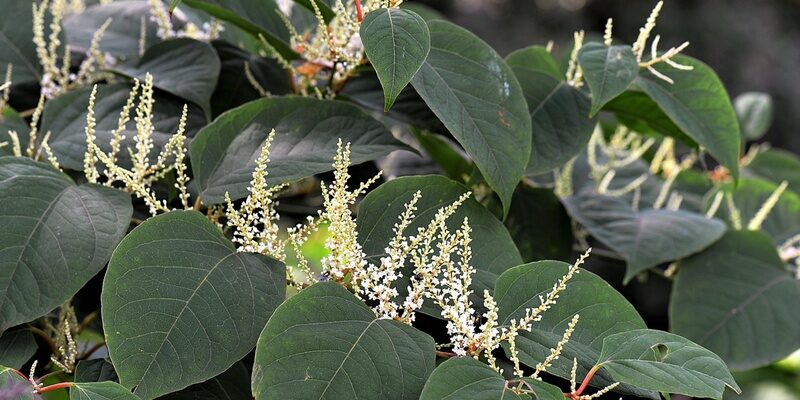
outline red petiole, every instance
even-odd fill
[[[362,22],[363,18],[363,14],[362,10],[361,1],[359,0],[355,0],[355,5],[357,13],[357,18],[358,22]]]

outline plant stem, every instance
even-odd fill
[[[456,356],[456,354],[451,352],[439,351],[437,351],[435,352],[436,356],[446,358],[451,358]]]
[[[55,384],[40,388],[34,389],[35,393],[40,394],[60,389],[64,389],[69,388],[73,385],[73,382],[60,382],[62,383]]]
[[[57,351],[57,347],[50,336],[44,331],[34,326],[30,326],[29,328],[31,332],[40,338],[47,343],[52,353],[54,353]]]
[[[590,369],[579,388],[578,388],[574,394],[577,396],[579,396],[585,391],[593,377],[596,373],[601,367],[598,365],[596,365]]]
[[[358,22],[362,22],[363,20],[363,15],[362,8],[360,0],[355,0],[355,5],[357,13],[357,18]]]

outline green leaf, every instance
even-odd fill
[[[772,123],[773,115],[773,101],[769,94],[758,92],[746,92],[739,95],[735,98],[733,103],[742,132],[742,136],[748,140],[756,140],[761,138],[767,131]]]
[[[422,196],[417,203],[415,217],[407,229],[406,234],[412,234],[420,227],[427,226],[439,208],[450,205],[469,189],[441,175],[402,177],[384,183],[369,193],[359,205],[357,224],[358,240],[367,256],[377,262],[385,253],[385,248],[394,236],[393,227],[416,191],[420,191]],[[473,300],[482,305],[483,289],[491,291],[498,276],[510,267],[521,264],[522,260],[508,232],[503,225],[491,212],[476,201],[470,197],[448,220],[447,225],[452,230],[459,228],[466,216],[472,229],[472,264],[477,270],[473,280]],[[407,270],[395,284],[402,296],[405,296],[408,279],[411,275],[410,263]],[[441,312],[426,302],[423,310],[430,315],[439,316]]]
[[[38,346],[31,332],[26,328],[11,330],[0,334],[0,365],[9,366],[13,368],[19,369],[33,357],[37,350]]]
[[[506,399],[513,400],[530,399],[531,397],[526,394],[519,395],[507,388],[506,379],[486,364],[470,357],[456,357],[448,360],[439,365],[432,373],[425,385],[420,400],[489,400]],[[531,398],[541,400],[561,400],[565,397],[558,387],[537,380],[526,380],[533,388],[536,394]],[[512,382],[508,386],[515,387],[520,383]]]
[[[113,249],[127,231],[132,213],[130,196],[115,189],[93,185],[77,185],[66,175],[54,170],[48,165],[20,157],[0,157],[0,222],[0,283],[0,333],[9,327],[30,321],[51,311],[73,296],[84,284],[104,267]]]
[[[298,59],[297,53],[289,46],[289,32],[283,21],[277,13],[279,8],[275,0],[260,0],[256,2],[247,0],[182,0],[187,6],[201,10],[214,17],[223,21],[229,22],[234,25],[257,38],[261,36],[282,56],[288,60]]]
[[[147,73],[153,74],[153,86],[200,106],[210,116],[210,98],[216,86],[220,71],[220,61],[212,46],[207,43],[187,38],[180,38],[162,41],[149,47],[135,66],[118,65],[114,71],[132,78],[136,78],[143,82]]]
[[[41,67],[36,52],[36,48],[31,41],[33,27],[32,18],[32,3],[13,0],[1,0],[0,7],[3,11],[3,17],[0,21],[0,65],[0,73],[4,76],[7,66],[11,63],[13,70],[12,81],[16,84],[34,81],[38,82],[41,78]]]
[[[0,398],[18,400],[34,400],[33,393],[30,383],[11,369],[0,365]]]
[[[81,13],[71,13],[65,16],[62,23],[70,48],[79,51],[85,51],[90,48],[92,39],[96,31],[111,17],[111,22],[99,43],[98,49],[124,61],[137,60],[139,56],[142,18],[144,18],[145,28],[145,45],[153,44],[161,40],[157,34],[158,27],[155,21],[151,20],[151,9],[147,2],[128,0],[122,0],[107,4],[97,4],[89,6]]]
[[[328,23],[336,16],[335,12],[328,3],[330,3],[330,0],[294,0],[294,4],[295,3],[302,6],[308,10],[314,13],[314,6],[311,1],[315,1],[314,2],[319,9],[322,15],[325,22]]]
[[[84,87],[63,94],[47,102],[43,113],[40,131],[51,133],[48,143],[62,167],[82,171],[84,167],[84,155],[86,151],[86,136],[85,129],[89,98],[92,88]],[[105,151],[110,151],[110,142],[113,130],[117,128],[119,115],[127,100],[132,85],[125,83],[98,85],[94,110],[97,123],[95,135],[97,144]],[[153,111],[154,139],[154,156],[177,130],[184,102],[169,94],[158,91],[154,94],[155,103]],[[187,121],[186,135],[191,138],[207,122],[200,107],[190,105]],[[126,137],[122,142],[119,158],[123,165],[131,159],[125,147],[135,147],[135,125],[132,120],[122,134]],[[135,112],[131,110],[133,119]]]
[[[272,95],[283,95],[291,93],[290,82],[286,70],[273,59],[263,57],[250,53],[224,41],[211,42],[221,61],[221,69],[219,79],[211,100],[212,115],[215,117],[232,108],[262,97],[255,87],[249,81],[245,73],[245,63],[249,66],[252,75],[259,84]]]
[[[639,66],[630,46],[622,45],[608,46],[602,43],[593,42],[583,45],[578,54],[578,61],[583,71],[584,79],[590,88],[592,96],[591,116],[595,115],[606,103],[625,91],[633,82],[639,70]]]
[[[533,324],[531,332],[521,333],[516,340],[521,362],[529,366],[534,366],[550,354],[550,349],[560,341],[569,322],[575,314],[580,314],[580,320],[557,361],[546,372],[569,380],[573,358],[578,360],[578,375],[585,375],[598,358],[602,348],[603,339],[610,335],[635,329],[646,328],[644,322],[631,304],[619,293],[600,277],[588,271],[582,270],[567,283],[567,287],[560,295],[557,305],[542,315],[542,320]],[[502,325],[508,325],[512,319],[518,319],[524,316],[525,309],[538,307],[541,297],[550,292],[555,284],[567,273],[571,265],[558,261],[541,261],[514,267],[503,273],[497,281],[494,294],[499,308],[499,320]],[[652,398],[655,394],[627,386],[617,389],[643,397]],[[593,381],[593,385],[604,386],[614,382],[602,371]]]
[[[363,42],[365,52],[369,60],[375,69],[384,89],[385,104],[384,111],[388,111],[396,99],[420,68],[428,55],[430,50],[430,35],[426,22],[414,12],[402,9],[393,9],[381,8],[367,14],[360,27],[360,36]]]
[[[614,380],[650,390],[697,397],[721,399],[726,386],[739,393],[739,388],[722,360],[712,352],[678,335],[655,330],[641,329],[611,335],[603,340],[603,350],[596,365],[609,372]]]
[[[544,173],[561,166],[584,149],[593,131],[596,119],[589,119],[591,103],[588,97],[575,88],[562,81],[552,57],[541,48],[533,47],[512,53],[508,58],[508,62],[522,87],[532,121],[532,145],[530,158],[527,164],[526,174],[533,175]]]
[[[672,59],[678,63],[694,67],[691,71],[678,70],[664,63],[657,64],[654,68],[659,72],[670,77],[675,83],[670,83],[658,78],[648,71],[642,72],[635,82],[649,97],[653,99],[678,127],[695,142],[702,146],[722,165],[728,168],[734,177],[738,177],[738,161],[741,143],[741,135],[737,117],[724,86],[713,70],[705,64],[693,58],[684,56],[677,56]]]
[[[790,152],[778,149],[768,149],[760,151],[753,161],[745,167],[745,174],[752,174],[760,178],[779,184],[784,180],[788,182],[788,188],[796,193],[800,193],[800,157]]]
[[[727,228],[721,221],[698,214],[681,210],[656,209],[634,210],[626,200],[589,193],[585,193],[565,199],[564,204],[571,216],[585,227],[598,240],[619,254],[625,259],[627,266],[624,282],[628,282],[639,273],[664,262],[676,260],[698,252],[709,246],[722,236]]]
[[[609,111],[613,113],[618,121],[630,129],[643,134],[654,134],[668,136],[675,138],[694,149],[698,145],[690,138],[660,109],[658,105],[643,92],[635,91],[628,91],[621,94],[606,104],[603,108],[604,111]]]
[[[241,362],[237,362],[231,368],[219,375],[204,382],[193,385],[185,389],[159,398],[159,400],[216,400],[220,399],[235,400],[251,400],[252,396],[250,388],[250,370]]]
[[[774,245],[765,234],[754,231],[730,231],[718,242],[703,252],[681,262],[675,281],[670,307],[670,319],[672,331],[693,340],[718,354],[734,369],[749,369],[768,365],[788,355],[800,347],[800,310],[797,306],[797,300],[800,296],[800,282],[791,275],[777,253]]]
[[[173,211],[149,219],[132,231],[117,247],[106,272],[101,299],[103,323],[110,355],[123,386],[134,389],[139,398],[148,400],[206,380],[221,373],[252,350],[259,333],[272,312],[285,297],[285,268],[281,263],[261,255],[238,252],[217,226],[196,211]]]
[[[27,145],[28,141],[29,124],[21,117],[17,111],[9,107],[5,107],[0,113],[0,143],[5,142],[8,144],[0,148],[0,156],[13,155],[13,147],[11,143],[11,138],[8,134],[9,131],[16,131],[19,137],[21,149],[25,149]]]
[[[354,106],[343,102],[294,97],[260,99],[246,104],[225,113],[201,130],[190,145],[190,150],[195,181],[206,205],[223,202],[225,193],[229,192],[232,199],[244,198],[248,193],[248,188],[260,149],[272,128],[277,132],[270,151],[268,183],[275,184],[289,182],[331,170],[338,140],[351,143],[351,160],[354,165],[386,155],[392,151],[405,148],[403,144],[395,140],[386,127]]]
[[[106,381],[107,382],[96,382],[76,383],[71,386],[70,391],[70,400],[139,400],[139,398],[118,383]]]
[[[514,190],[522,176],[530,156],[530,141],[531,123],[522,89],[513,73],[500,56],[484,42],[468,31],[446,21],[437,20],[428,22],[431,38],[431,50],[424,64],[412,80],[412,85],[432,110],[471,157],[491,188],[498,194],[503,204],[504,215],[508,212]]]
[[[424,149],[425,153],[433,159],[444,171],[447,176],[452,179],[458,181],[463,181],[471,174],[473,167],[453,141],[440,135],[416,129],[412,132],[418,144]]]
[[[800,233],[800,195],[787,190],[781,196],[762,224],[760,228],[772,238],[775,245],[780,245],[790,238]],[[759,179],[742,179],[735,188],[729,183],[718,189],[732,193],[734,202],[742,220],[742,225],[746,227],[748,223],[758,212],[767,200],[777,188],[775,184]],[[719,208],[717,216],[730,222],[730,214],[727,203],[723,201]],[[706,208],[713,201],[714,193],[707,197]]]
[[[567,259],[572,253],[573,237],[571,221],[560,201],[551,189],[536,188],[521,186],[515,191],[510,212],[505,223],[524,260],[527,262],[545,259]]]
[[[447,18],[444,15],[432,7],[425,4],[414,2],[404,2],[399,6],[403,9],[415,12],[419,15],[426,21],[438,19],[444,20]]]
[[[359,399],[414,400],[418,399],[426,379],[435,366],[434,340],[426,334],[410,326],[393,320],[377,319],[373,311],[345,289],[334,283],[322,282],[305,289],[282,304],[269,320],[258,341],[252,387],[257,400],[294,398],[303,399],[313,398],[334,400]]]
[[[109,381],[118,382],[119,380],[118,376],[112,363],[109,358],[98,358],[100,359],[83,360],[79,361],[76,366],[74,378],[75,382],[100,382]]]

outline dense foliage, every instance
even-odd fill
[[[712,68],[685,54],[689,42],[661,51],[655,29],[662,3],[658,3],[631,45],[614,35],[611,18],[602,37],[575,32],[573,47],[531,46],[502,57],[478,37],[421,5],[394,0],[188,0],[40,1],[0,0],[0,66],[7,70],[0,107],[0,399],[502,399],[670,398],[670,394],[719,399],[741,391],[729,370],[750,370],[784,359],[800,345],[800,158],[764,144],[747,144],[762,137],[772,119],[769,95],[748,92],[732,101]],[[653,280],[668,288],[669,298],[636,301],[629,288],[651,289]],[[668,328],[639,314],[668,302]]]

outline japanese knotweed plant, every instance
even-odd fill
[[[634,38],[620,38],[610,18],[597,36],[578,30],[567,43],[546,40],[502,57],[475,35],[414,2],[377,0],[213,1],[3,1],[0,29],[11,45],[0,47],[0,68],[6,71],[0,95],[0,398],[31,399],[62,394],[72,399],[228,398],[233,399],[530,399],[667,398],[671,395],[722,399],[727,388],[740,391],[729,370],[767,366],[800,348],[800,200],[797,156],[755,141],[768,130],[772,107],[768,95],[747,92],[732,101],[712,68],[689,56],[688,43],[658,36],[659,1]]]

